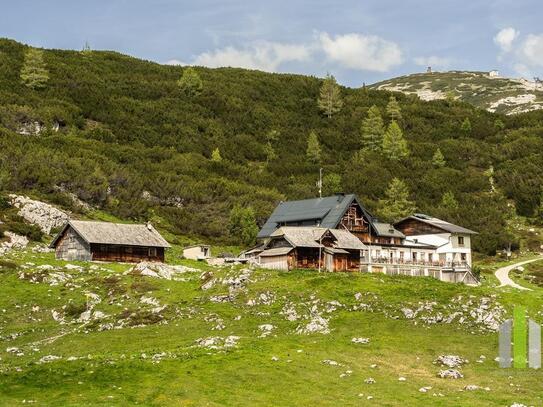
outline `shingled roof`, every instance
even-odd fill
[[[158,247],[162,247],[166,248],[170,247],[167,241],[149,224],[122,224],[92,221],[82,221],[70,220],[52,242],[50,247],[54,247],[67,228],[72,227],[77,234],[89,244],[103,244],[129,246]]]
[[[302,200],[281,202],[274,211],[260,231],[257,237],[262,238],[269,237],[282,223],[295,222],[299,222],[303,224],[299,226],[316,226],[333,229],[337,227],[346,211],[351,204],[356,201],[368,219],[372,219],[372,217],[358,201],[355,194],[338,194],[332,196]]]
[[[319,241],[326,232],[330,232],[336,240],[334,247],[343,249],[354,250],[361,250],[365,249],[365,245],[355,236],[348,231],[337,229],[331,229],[319,227],[293,227],[286,226],[276,229],[271,235],[272,238],[276,238],[281,237],[288,241],[293,247],[298,247],[315,248],[324,247]]]
[[[478,234],[477,232],[448,222],[428,215],[418,213],[411,216],[409,216],[395,223],[397,225],[402,222],[408,219],[416,220],[430,225],[440,229],[446,232],[452,233],[469,234]]]

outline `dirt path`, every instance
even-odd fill
[[[531,290],[531,289],[521,286],[513,281],[509,276],[509,272],[514,269],[525,264],[537,261],[543,260],[543,256],[542,258],[538,258],[517,263],[497,269],[495,275],[500,282],[500,286],[510,286],[518,289],[525,290]]]

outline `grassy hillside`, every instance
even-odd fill
[[[0,263],[0,282],[2,286],[0,331],[0,405],[14,405],[30,402],[45,406],[118,405],[210,405],[345,405],[376,404],[385,406],[450,405],[510,405],[517,401],[529,405],[541,405],[541,371],[499,369],[494,359],[497,353],[496,323],[510,314],[513,304],[525,305],[531,317],[541,323],[542,290],[533,285],[534,291],[522,293],[498,288],[490,274],[480,288],[444,283],[431,279],[343,273],[334,274],[306,271],[283,273],[237,267],[215,268],[185,261],[172,280],[129,274],[130,265],[69,263],[54,260],[51,254],[34,253],[30,250],[23,252],[14,251]],[[436,374],[447,368],[433,362],[442,354],[456,354],[470,361],[458,369],[465,377],[461,379],[441,379]],[[352,343],[353,338],[369,338],[369,343]],[[477,390],[463,390],[468,384],[482,387]],[[90,320],[83,316],[90,309]]]
[[[509,115],[543,109],[543,85],[523,79],[517,79],[497,77],[490,77],[488,72],[451,71],[447,72],[421,73],[404,76],[383,81],[370,86],[374,89],[386,90],[418,95],[422,100],[430,100],[454,98],[484,109]]]
[[[401,126],[411,154],[398,162],[378,152],[364,151],[359,129],[371,105],[378,105],[387,125],[386,108],[391,93],[369,89],[340,89],[345,106],[329,120],[318,109],[316,102],[322,79],[235,69],[196,69],[203,82],[203,92],[193,97],[182,92],[177,83],[185,68],[161,65],[110,52],[43,51],[49,78],[43,89],[30,89],[21,82],[20,73],[28,47],[5,38],[0,41],[0,190],[28,194],[81,214],[82,208],[74,202],[74,196],[100,211],[122,219],[151,220],[170,233],[236,244],[227,227],[230,210],[236,205],[253,207],[258,224],[262,224],[279,200],[314,197],[319,165],[306,160],[307,137],[314,130],[321,145],[323,174],[336,176],[325,180],[324,193],[341,191],[357,193],[367,207],[379,215],[379,202],[394,176],[404,180],[418,209],[481,232],[474,241],[476,250],[491,254],[518,240],[506,228],[514,214],[535,218],[539,216],[543,178],[543,111],[510,117],[479,110],[466,103],[441,101],[427,102],[398,94],[402,117]],[[444,154],[445,166],[435,166],[431,160],[437,148]],[[442,198],[450,191],[459,205],[443,205]],[[43,127],[37,135],[22,135],[36,123]],[[214,149],[219,149],[222,161],[210,160]],[[276,156],[269,160],[268,147],[272,147]],[[462,129],[467,119],[471,129]]]

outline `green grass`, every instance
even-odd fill
[[[482,297],[489,298],[492,306],[503,305],[509,317],[515,304],[524,306],[531,317],[541,323],[542,289],[522,293],[508,289],[498,289],[489,281],[478,287],[442,283],[432,279],[344,273],[331,274],[305,270],[286,273],[255,269],[248,284],[230,303],[214,303],[209,298],[229,293],[227,286],[219,283],[208,290],[201,290],[200,272],[190,272],[179,275],[186,281],[172,281],[124,274],[131,266],[120,264],[81,264],[82,271],[62,269],[73,276],[68,283],[53,286],[19,278],[19,272],[35,273],[38,265],[47,263],[62,268],[66,262],[54,260],[52,254],[34,254],[29,251],[9,254],[7,260],[17,263],[17,269],[0,269],[0,278],[3,294],[0,298],[0,405],[20,405],[23,400],[35,400],[37,405],[53,406],[128,405],[222,406],[363,405],[397,406],[442,405],[510,405],[514,402],[541,406],[541,372],[525,369],[500,369],[494,359],[497,354],[497,334],[482,331],[475,322],[425,324],[421,319],[407,320],[401,311],[403,307],[417,308],[420,303],[435,302],[433,314],[451,312],[456,300],[479,302]],[[85,303],[88,292],[98,294],[103,300],[94,307],[109,316],[105,321],[83,325],[69,317],[64,325],[53,320],[51,310],[63,312],[63,305]],[[296,334],[296,329],[308,320],[289,321],[280,313],[287,304],[294,304],[299,314],[307,313],[313,304],[330,322],[330,334]],[[461,369],[465,379],[447,380],[436,377],[440,367],[432,363],[439,354],[457,354],[471,361]],[[211,350],[195,346],[196,338],[240,336],[237,347],[222,350]],[[145,326],[99,331],[100,323],[118,321],[127,309],[146,321]],[[201,263],[175,259],[177,263],[212,271],[216,279],[239,275],[241,267],[212,268]],[[149,306],[139,302],[142,296],[155,298],[166,307],[159,322],[144,319]],[[274,303],[251,306],[247,303],[262,293],[273,293]],[[259,325],[271,324],[276,327],[270,336],[261,339]],[[364,345],[351,343],[352,337],[369,337],[371,343]],[[467,384],[475,384],[492,390],[461,391]],[[37,362],[46,355],[62,356],[59,360],[41,364]],[[344,305],[329,313],[324,311],[332,300]],[[5,350],[12,347],[20,348],[25,354],[19,357]],[[226,327],[222,330],[212,330],[218,317]],[[342,366],[331,366],[321,363],[326,359],[336,360]],[[369,310],[352,310],[360,302],[368,304]],[[158,363],[152,357],[163,352],[167,355]],[[426,394],[418,391],[423,385],[433,387]],[[368,377],[375,378],[375,385],[363,382]],[[481,354],[487,357],[482,363],[476,362]],[[355,300],[355,293],[362,293],[362,300]]]

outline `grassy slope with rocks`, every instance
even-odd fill
[[[423,100],[445,99],[449,94],[457,99],[490,111],[506,114],[516,114],[534,110],[543,109],[543,85],[523,79],[517,79],[497,77],[490,77],[487,72],[450,71],[448,72],[418,73],[386,80],[370,86],[369,88],[401,92],[408,94],[416,94]]]
[[[157,278],[130,271],[132,266],[123,264],[63,262],[55,260],[52,253],[36,253],[30,248],[25,251],[12,251],[0,262],[0,284],[4,290],[0,300],[0,405],[16,405],[33,400],[38,405],[209,405],[349,405],[416,406],[425,403],[435,405],[510,405],[517,401],[529,405],[541,405],[540,383],[543,377],[540,371],[499,369],[495,361],[497,346],[496,323],[511,313],[513,304],[523,304],[536,321],[543,322],[542,289],[532,285],[534,291],[521,293],[510,288],[498,289],[489,273],[480,288],[449,284],[430,279],[342,273],[333,274],[311,271],[279,272],[238,266],[217,268],[168,256],[177,266],[172,279]],[[444,380],[436,375],[447,368],[433,362],[441,355],[458,355],[470,361],[457,369],[465,378]],[[368,338],[370,343],[353,343],[353,338]],[[463,390],[467,385],[478,385],[480,390]]]

